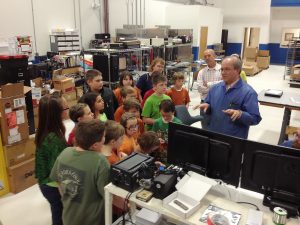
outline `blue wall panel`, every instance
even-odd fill
[[[226,57],[227,56],[228,56],[235,53],[240,55],[241,53],[242,43],[227,43]]]
[[[199,51],[199,47],[197,46],[192,46],[192,50],[193,58],[194,62],[196,60],[198,60]]]
[[[280,44],[278,43],[269,43],[270,56],[270,63],[273,64],[280,64],[284,65],[286,61],[287,52],[287,48],[280,48]]]
[[[271,3],[271,7],[296,7],[300,6],[300,0],[272,0]]]

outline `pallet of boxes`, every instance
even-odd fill
[[[244,51],[244,55],[243,62],[242,70],[244,70],[247,76],[253,76],[260,72],[260,70],[258,66],[257,65],[256,59],[257,57],[257,51],[258,53],[257,47],[246,47]]]
[[[53,72],[53,76],[52,80],[53,86],[55,91],[60,91],[63,97],[67,100],[69,107],[70,107],[76,104],[79,97],[81,97],[83,93],[82,87],[75,87],[75,79],[69,75],[81,73],[80,72],[80,67],[76,67],[72,68],[55,70]]]
[[[269,68],[270,62],[270,57],[269,50],[258,50],[257,60],[256,60],[258,68],[264,70]]]
[[[4,156],[10,192],[17,193],[33,185],[37,182],[35,178],[35,150],[34,137],[29,136],[29,130],[27,118],[27,114],[25,100],[25,93],[31,90],[30,88],[25,86],[21,83],[17,83],[13,84],[9,84],[1,86],[0,108],[1,114],[0,123],[1,121],[1,133]]]
[[[269,50],[258,50],[257,47],[246,47],[244,53],[243,67],[242,68],[248,76],[253,76],[265,69],[269,68],[270,63],[270,59]]]

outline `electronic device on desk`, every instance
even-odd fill
[[[164,174],[162,173],[155,177],[153,180],[152,188],[151,189],[154,194],[154,197],[159,199],[163,199],[169,195],[176,190],[175,187],[175,186],[177,182],[177,174],[171,174],[173,173],[168,174]]]
[[[126,158],[119,162],[111,166],[111,179],[113,184],[130,192],[134,191],[140,187],[139,182],[142,179],[152,179],[156,168],[154,164],[154,158],[150,156],[139,153],[134,152]]]
[[[109,46],[110,49],[124,49],[125,48],[123,44],[124,43],[110,43]]]
[[[140,46],[141,42],[138,40],[120,40],[121,44],[122,42],[125,49],[140,48]]]
[[[283,91],[281,90],[270,89],[266,90],[264,95],[267,96],[280,98],[283,94]]]
[[[183,167],[188,171],[190,170],[195,172],[215,179],[219,179],[227,183],[237,187],[239,183],[243,149],[245,140],[234,137],[212,132],[198,128],[179,124],[169,123],[167,159],[168,162]]]
[[[244,156],[241,180],[241,187],[250,190],[264,194],[263,204],[267,206],[273,211],[273,208],[278,206],[286,209],[288,213],[288,217],[293,217],[299,215],[300,207],[300,184],[299,180],[300,170],[300,150],[260,143],[252,141],[248,141],[244,150]]]
[[[110,37],[111,37],[109,33],[96,33],[95,35],[95,39],[100,40],[101,40],[101,43],[109,43],[110,41]]]

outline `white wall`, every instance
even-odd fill
[[[109,19],[109,24],[111,36],[115,37],[115,30],[119,28],[123,28],[123,24],[136,24],[136,4],[134,3],[132,8],[131,0],[109,0],[109,8],[110,12]],[[144,25],[144,21],[145,23],[145,28],[153,28],[157,25],[166,25],[165,20],[165,10],[168,5],[173,5],[173,3],[169,3],[152,0],[146,0],[144,5],[144,0],[142,0],[142,18],[140,22],[140,1],[138,0],[138,10],[137,23]],[[127,15],[127,1],[129,1],[129,22]],[[145,21],[144,20],[144,6],[145,6]],[[131,13],[133,8],[133,14]]]
[[[280,7],[276,7],[271,9],[271,22],[270,39],[270,43],[279,43],[281,42],[282,32],[284,28],[300,28],[300,7],[284,7],[286,8]],[[298,36],[299,38],[299,33]]]
[[[33,16],[34,15],[36,39],[37,52],[42,55],[43,54],[50,50],[50,46],[49,33],[52,28],[80,28],[80,16],[81,16],[83,48],[88,48],[89,41],[93,38],[95,33],[99,33],[101,29],[100,18],[100,8],[94,9],[92,7],[93,0],[45,0],[33,0],[33,10],[34,14],[32,15],[32,9],[31,0],[0,0],[0,29],[1,27],[0,36],[0,41],[13,36],[22,35],[28,35],[32,36],[33,47],[34,52],[36,52],[34,41],[34,33]],[[81,9],[81,14],[79,14],[79,2]],[[97,2],[102,3],[102,0],[94,0]]]
[[[221,41],[222,26],[223,22],[223,17],[222,10],[218,8],[196,5],[169,5],[166,9],[165,16],[166,14],[166,24],[171,25],[172,28],[185,29],[193,29],[193,44],[199,47],[200,39],[200,30],[201,26],[208,26],[208,32],[207,45],[211,45],[215,43],[220,43]]]
[[[260,43],[269,43],[270,19],[270,8],[271,0],[238,0],[240,1],[234,0],[226,0],[222,5],[224,14],[223,25],[223,29],[228,29],[228,43],[242,43],[244,35],[244,27],[260,27]]]

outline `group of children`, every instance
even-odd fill
[[[160,71],[151,72],[151,84],[146,87],[153,92],[146,100],[143,109],[141,105],[142,101],[141,90],[134,86],[132,75],[128,72],[121,73],[120,82],[120,87],[113,91],[103,86],[101,71],[89,70],[86,75],[86,81],[89,91],[81,97],[77,104],[69,109],[65,100],[56,94],[42,96],[39,105],[39,122],[36,134],[36,175],[42,193],[49,202],[51,207],[53,224],[103,224],[104,218],[104,187],[109,181],[109,165],[116,163],[133,152],[138,152],[146,154],[152,154],[160,165],[166,162],[166,151],[168,122],[182,123],[175,116],[175,105],[180,104],[188,105],[189,101],[188,92],[182,87],[184,79],[182,74],[174,74],[174,87],[167,91],[167,79]],[[75,122],[75,127],[71,132],[67,141],[64,139],[65,131],[63,120],[67,117],[68,109],[70,119]],[[158,64],[163,61],[157,60]],[[115,108],[118,103],[119,107]]]

